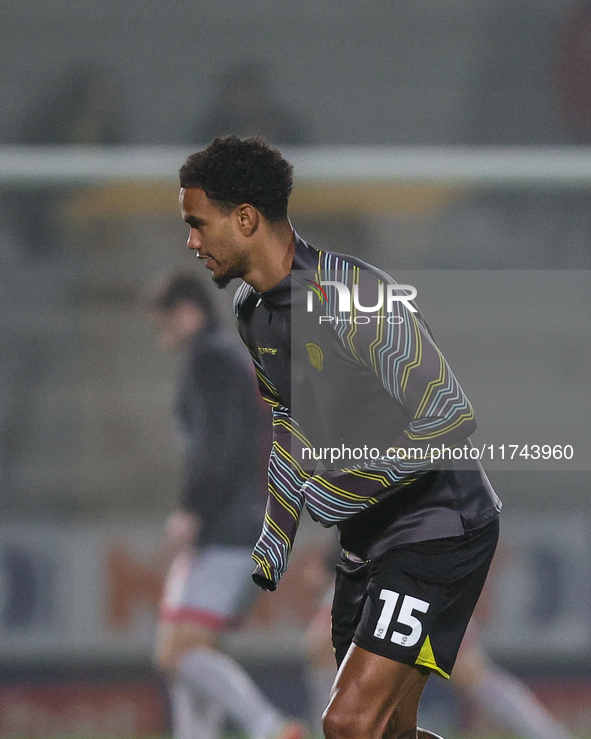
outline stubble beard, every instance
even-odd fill
[[[216,275],[212,273],[212,279],[219,289],[223,289],[227,287],[230,282],[235,279],[241,279],[250,271],[251,265],[251,260],[250,255],[244,251],[236,254],[231,264],[229,264],[225,270]]]

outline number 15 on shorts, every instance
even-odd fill
[[[391,637],[391,641],[405,647],[412,647],[419,641],[423,627],[421,622],[414,614],[415,612],[426,613],[429,608],[429,603],[409,595],[404,595],[403,600],[395,623],[410,628],[410,634],[393,631]],[[399,593],[386,589],[382,589],[379,597],[384,603],[374,633],[377,638],[384,639],[392,621],[396,607],[400,597]]]

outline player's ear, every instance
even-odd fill
[[[243,235],[247,237],[255,233],[258,228],[260,220],[260,215],[256,208],[249,204],[242,204],[235,210],[239,229]]]

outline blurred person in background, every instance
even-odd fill
[[[250,739],[301,739],[305,732],[302,725],[286,720],[263,695],[239,664],[218,649],[218,639],[257,594],[251,580],[251,549],[259,531],[264,497],[261,490],[260,459],[264,433],[262,411],[252,371],[236,343],[221,330],[208,292],[191,273],[172,274],[153,302],[153,316],[162,349],[183,352],[184,366],[175,407],[184,458],[184,479],[179,507],[168,517],[163,546],[172,562],[164,588],[155,647],[155,661],[170,679],[174,736],[178,739],[217,739],[227,718],[231,718]]]
[[[16,133],[16,142],[35,145],[99,145],[120,143],[125,139],[122,111],[122,91],[112,72],[99,63],[84,59],[76,61],[64,75],[48,88],[32,107],[29,114]]]
[[[241,136],[259,135],[271,142],[295,145],[310,143],[308,135],[302,123],[276,98],[271,89],[268,70],[262,63],[254,61],[242,61],[232,65],[223,74],[220,86],[210,108],[192,134],[192,141],[208,141],[215,137],[232,133]]]
[[[589,144],[591,140],[591,50],[589,40],[591,36],[591,0],[578,0],[565,6],[558,39],[556,66],[554,74],[560,123],[572,142],[580,144]]]
[[[475,708],[484,712],[501,728],[512,732],[521,739],[575,739],[572,735],[547,711],[534,694],[523,682],[493,662],[484,650],[479,634],[478,623],[474,618],[470,623],[460,649],[451,682],[453,688]]]
[[[25,119],[11,137],[11,143],[30,145],[57,145],[84,146],[120,144],[126,141],[122,111],[122,93],[120,85],[111,72],[100,64],[87,60],[79,60],[59,79],[45,90],[32,105]],[[61,218],[61,208],[71,189],[53,185],[45,187],[21,188],[5,192],[3,198],[9,219],[15,232],[32,255],[48,255],[60,248],[63,237]],[[35,208],[35,219],[30,218],[31,202]],[[43,223],[43,230],[39,230],[39,223]]]

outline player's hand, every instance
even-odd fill
[[[193,546],[197,537],[199,526],[198,516],[185,510],[179,509],[173,512],[168,518],[165,525],[165,539],[176,549],[180,551]]]
[[[177,509],[170,514],[165,524],[164,531],[164,535],[159,548],[159,559],[162,563],[162,566],[166,568],[177,555],[195,546],[199,531],[199,520],[196,515],[181,509]]]

